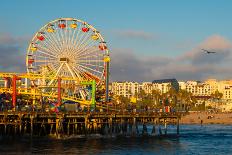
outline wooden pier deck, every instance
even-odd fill
[[[47,136],[52,135],[57,138],[67,137],[74,135],[80,135],[87,136],[93,134],[98,134],[110,136],[115,135],[128,135],[132,136],[141,135],[164,135],[168,134],[168,125],[176,125],[176,134],[179,135],[179,126],[180,114],[176,113],[152,113],[154,112],[146,113],[130,113],[108,112],[101,113],[101,112],[93,113],[95,112],[76,112],[58,113],[36,112],[0,112],[0,135],[5,136],[23,135],[38,136]],[[148,125],[152,125],[152,130],[149,134],[147,127]],[[139,131],[138,126],[142,126],[142,131]]]

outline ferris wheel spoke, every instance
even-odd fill
[[[80,64],[76,64],[79,66],[85,69],[86,70],[92,71],[98,73],[102,74],[101,73],[101,72],[93,69],[89,67],[84,66]]]
[[[64,64],[63,62],[58,69],[54,77],[57,77],[60,71]],[[52,79],[49,83],[48,85],[51,85],[53,83],[54,79]]]
[[[76,60],[79,61],[76,63],[89,62],[105,62],[102,60],[83,60],[85,59],[79,60],[80,59]]]
[[[93,52],[88,52],[88,53],[87,55],[87,51],[85,55],[78,56],[78,57],[77,61],[79,59],[86,59],[84,60],[89,59],[96,59],[103,60],[104,56],[102,54],[98,53],[95,52],[97,51],[91,51]]]
[[[88,45],[92,43],[95,43],[96,45],[97,41],[93,40],[91,37],[92,34],[88,33],[89,34],[86,34],[85,38],[82,39],[82,42],[80,42],[79,47],[81,49],[83,49]]]
[[[34,59],[40,58],[46,60],[46,59],[51,60],[56,60],[56,58],[50,57],[44,57],[47,55],[38,55],[38,54],[34,56],[36,58]],[[41,54],[41,53],[40,52],[40,54]]]
[[[56,54],[59,53],[60,50],[58,44],[57,46],[57,42],[53,39],[52,35],[53,37],[53,34],[49,35],[48,36],[48,40],[46,41],[48,41],[50,46],[54,49],[55,52],[56,50]]]
[[[58,28],[56,30],[56,34],[55,32],[54,36],[56,39],[60,49],[61,51],[63,46],[62,38],[60,37],[62,37],[60,33],[61,30]],[[58,27],[58,24],[55,26]]]
[[[56,28],[54,33],[51,33],[51,35],[49,35],[52,42],[54,42],[54,46],[56,46],[58,51],[59,51],[61,50],[61,46],[58,35],[57,34],[58,29]]]
[[[64,40],[63,32],[62,31],[64,30],[60,29],[57,31],[57,35],[59,39],[61,47],[61,51],[63,49],[64,45],[65,45]]]
[[[78,44],[75,45],[75,48],[79,47],[78,48],[80,51],[83,47],[81,46],[85,46],[87,45],[84,45],[88,43],[88,39],[89,40],[92,41],[91,36],[90,32],[86,32],[88,33],[81,39],[83,40],[80,40]],[[90,39],[91,39],[91,40],[90,40]]]
[[[67,43],[68,47],[67,47],[70,52],[71,46],[71,35],[73,32],[72,28],[70,27],[68,27],[67,30],[68,37],[67,38]]]
[[[81,68],[79,68],[79,74],[81,74],[85,79],[83,80],[92,80],[92,78],[90,77],[91,76],[86,74],[86,70],[85,70]],[[75,68],[75,70],[76,70],[76,69]]]
[[[73,46],[74,42],[74,36],[75,36],[77,28],[79,30],[80,30],[79,27],[81,26],[78,26],[74,31],[71,38],[71,43]],[[80,32],[78,30],[77,34]],[[77,36],[79,35],[76,35]]]
[[[97,54],[101,54],[104,55],[100,52],[102,51],[100,51],[96,48],[91,48],[93,49],[87,49],[84,51],[80,53],[79,51],[80,54],[75,55],[79,58],[84,57],[88,55],[90,55],[90,57],[93,53]]]
[[[48,46],[44,43],[40,44],[37,45],[38,49],[36,52],[39,51],[41,51],[49,53],[51,55],[56,56],[56,53],[54,53],[54,49],[49,48],[51,47],[46,47]]]
[[[43,48],[41,48],[45,51],[40,50],[36,51],[39,52],[48,56],[50,56],[54,58],[58,58],[56,56],[51,54],[47,52],[43,52],[46,51],[48,50],[46,50]]]
[[[65,32],[67,28],[64,29],[60,31],[62,38],[63,45],[61,46],[66,47],[67,46],[66,39],[66,37]],[[67,25],[66,24],[66,26],[67,26]]]
[[[75,75],[68,64],[66,63],[65,63],[67,67],[73,78],[75,78]]]
[[[73,65],[73,70],[77,77],[78,77],[79,81],[83,81],[83,79],[80,75],[80,72],[82,72],[77,70],[79,69],[76,69]]]
[[[83,34],[83,36],[79,42],[75,47],[78,47],[76,46],[81,47],[84,42],[85,42],[86,38],[88,39],[90,37],[90,33],[88,32],[86,32],[84,36]]]
[[[66,28],[64,29],[65,43],[68,47],[68,21],[66,19]]]
[[[95,67],[104,68],[104,66],[101,66],[88,63],[83,63],[83,62],[79,64],[84,65]]]
[[[85,32],[80,33],[81,31],[81,26],[79,29],[79,33],[75,40],[74,46],[75,50],[80,44],[84,37],[85,37],[86,33],[89,33],[87,32],[83,33]]]
[[[43,62],[47,63],[52,62],[56,62],[56,60],[40,60],[36,59],[35,62],[39,63]]]
[[[56,55],[57,53],[56,54],[56,49],[54,48],[55,47],[50,44],[52,43],[47,43],[49,39],[48,38],[44,41],[39,43],[38,46],[38,47],[42,47],[47,49],[50,53]]]
[[[87,50],[93,48],[96,46],[96,42],[91,40],[91,41],[88,42],[78,48],[77,56],[78,55],[83,53]]]
[[[79,26],[78,29],[78,31],[73,43],[74,47],[78,42],[78,41],[82,36],[81,30],[81,26]]]

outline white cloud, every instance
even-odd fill
[[[0,37],[0,71],[3,72],[25,72],[26,68],[25,65],[26,49],[23,48],[24,44],[25,46],[25,42],[27,39],[27,37],[14,37],[9,34],[2,34]]]
[[[232,69],[230,69],[232,62],[231,52],[232,50],[231,41],[219,35],[214,35],[209,37],[201,43],[195,48],[181,55],[174,58],[170,57],[164,57],[160,56],[158,57],[154,56],[150,57],[146,56],[140,57],[142,56],[137,55],[130,49],[114,49],[112,55],[111,76],[113,81],[117,80],[121,81],[126,80],[141,81],[151,81],[155,79],[168,78],[176,78],[180,80],[201,80],[205,79],[209,77],[213,77],[223,79],[232,78]],[[207,54],[200,49],[202,48],[209,49],[218,52],[215,54]]]

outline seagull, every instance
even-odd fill
[[[208,54],[215,53],[217,52],[209,51],[204,49],[200,49],[206,52]]]

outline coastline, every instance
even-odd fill
[[[219,124],[232,125],[232,113],[217,113],[201,112],[190,112],[190,113],[184,116],[183,115],[180,121],[180,124]]]

